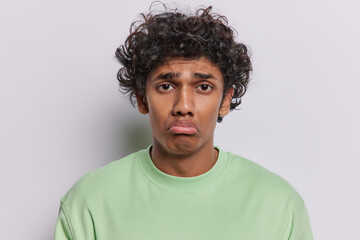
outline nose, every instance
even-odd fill
[[[187,116],[185,115],[193,116],[194,114],[194,98],[192,89],[187,87],[183,87],[179,89],[177,94],[176,94],[173,107],[173,111],[172,112],[174,116]]]

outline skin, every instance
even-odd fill
[[[168,174],[176,176],[187,177],[197,176],[210,170],[217,160],[218,152],[213,146],[214,132],[217,121],[218,115],[224,116],[228,115],[233,92],[232,88],[228,90],[223,99],[223,92],[224,82],[222,74],[219,68],[205,57],[190,60],[179,58],[174,58],[166,61],[148,74],[146,81],[146,96],[137,95],[138,110],[143,114],[149,114],[150,123],[152,128],[153,144],[151,151],[151,158],[156,167],[160,170]]]

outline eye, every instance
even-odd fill
[[[210,85],[206,84],[202,84],[197,87],[197,88],[201,90],[202,91],[207,92],[213,89]]]
[[[165,91],[171,90],[175,88],[169,84],[163,84],[159,86],[158,85],[158,89]]]

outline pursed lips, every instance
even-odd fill
[[[175,134],[182,134],[191,135],[195,134],[199,132],[198,128],[196,124],[190,121],[186,120],[178,120],[171,123],[169,129],[168,129],[170,133]]]

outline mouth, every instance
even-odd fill
[[[179,120],[172,123],[171,124],[169,128],[169,132],[173,134],[174,134],[193,135],[199,133],[199,131],[197,125],[190,121],[186,121],[182,120],[182,121]]]

